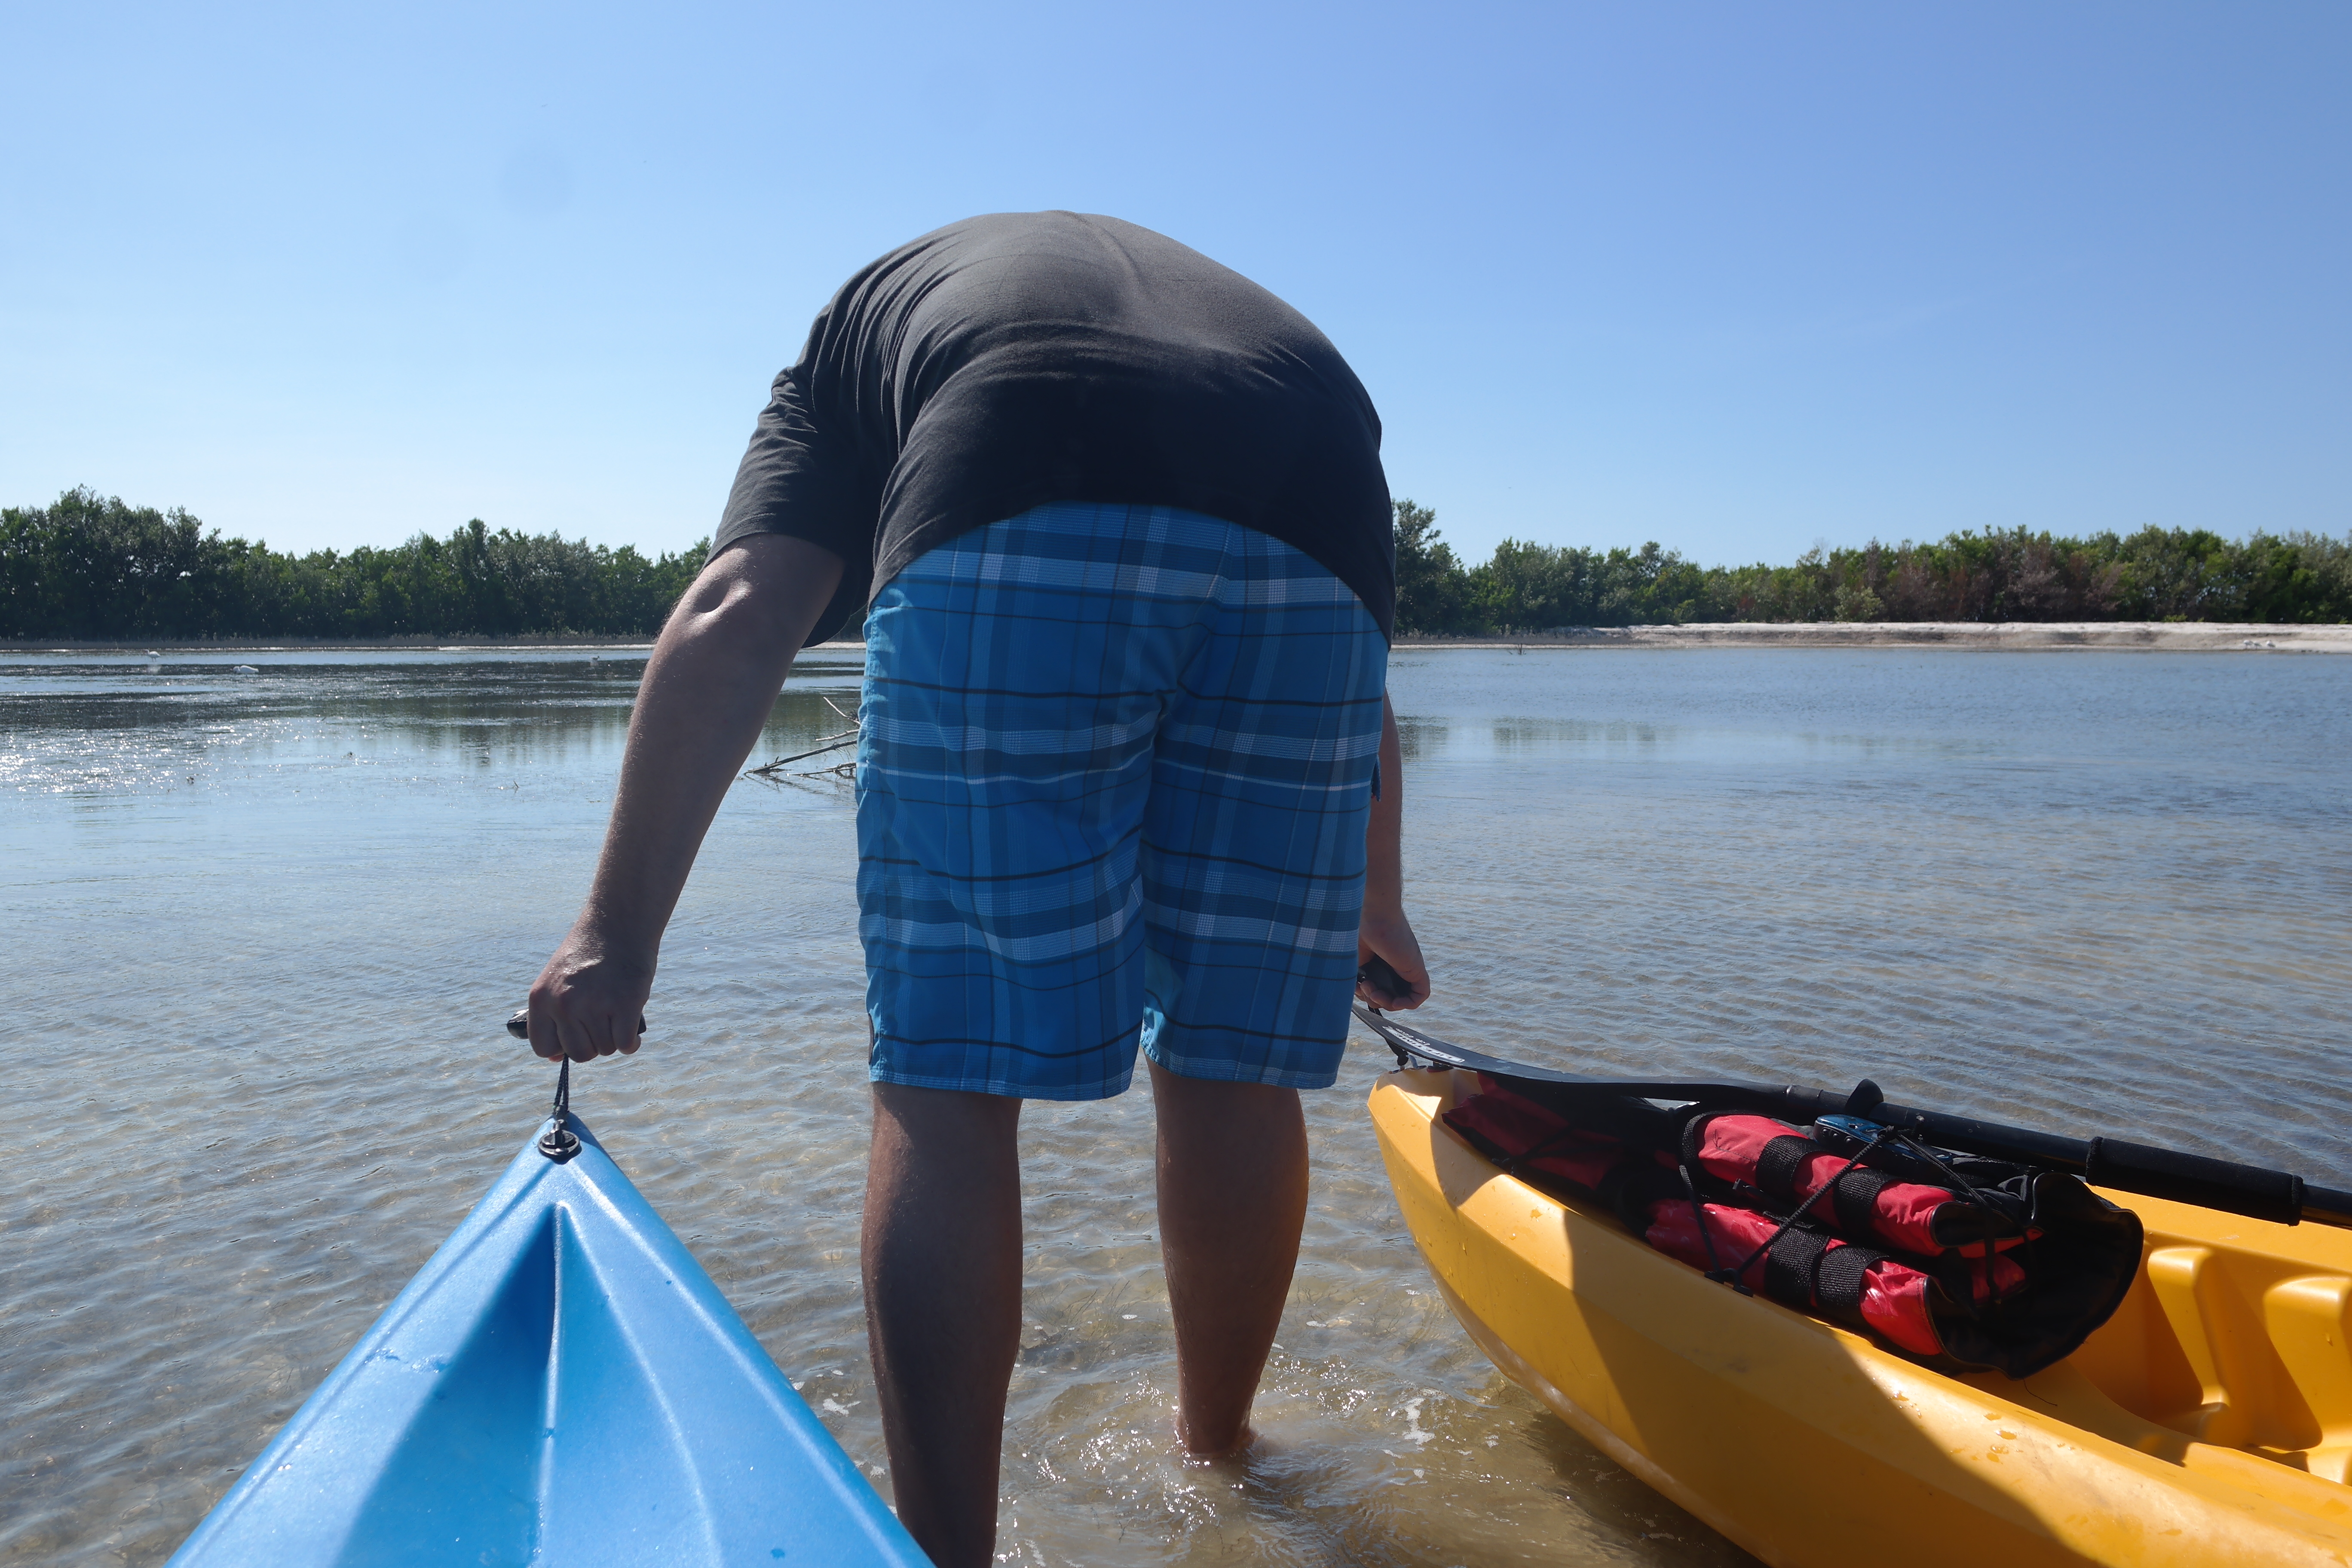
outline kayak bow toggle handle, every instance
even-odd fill
[[[519,1039],[529,1039],[529,1011],[527,1006],[517,1010],[506,1020],[505,1028],[509,1035]],[[637,1026],[637,1032],[641,1036],[646,1031],[646,1020],[641,1016]]]
[[[562,1058],[559,1079],[550,1114],[552,1124],[538,1142],[539,1152],[551,1161],[560,1164],[579,1153],[581,1139],[569,1128],[569,1073],[571,1060],[567,1054]],[[506,1031],[518,1039],[529,1039],[529,1011],[527,1006],[513,1013],[505,1023]],[[646,1026],[641,1016],[636,1030],[642,1037]]]

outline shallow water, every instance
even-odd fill
[[[498,1027],[570,919],[593,858],[642,653],[0,656],[0,926],[16,1037],[0,1106],[0,1563],[160,1563],[473,1203],[538,1121],[548,1079]],[[1558,1063],[1843,1085],[1867,1072],[1899,1100],[2170,1142],[2348,1184],[2344,909],[2352,906],[2352,660],[2295,656],[1768,649],[1404,650],[1391,680],[1405,728],[1412,900],[1441,992],[1418,1022],[1449,1038]],[[1271,1451],[1247,1468],[1184,1468],[1166,1454],[1172,1369],[1150,1205],[1149,1094],[1027,1114],[1028,1316],[1006,1453],[1003,1553],[1018,1563],[1730,1563],[1744,1555],[1612,1466],[1492,1370],[1447,1319],[1392,1208],[1360,1101],[1385,1053],[1360,1040],[1335,1090],[1308,1097],[1317,1183],[1300,1273],[1259,1412]],[[644,1053],[583,1071],[576,1102],[854,1457],[881,1463],[854,1267],[866,1101],[848,789],[824,779],[737,785],[672,927]],[[774,755],[842,729],[855,660],[820,652],[797,669],[761,746]]]

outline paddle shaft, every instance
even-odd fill
[[[2319,1186],[2293,1174],[2104,1137],[2083,1140],[1869,1100],[1862,1094],[1753,1083],[1601,1079],[1513,1063],[1436,1039],[1359,1005],[1355,1015],[1386,1041],[1401,1058],[1530,1079],[1585,1093],[1738,1107],[1801,1124],[1823,1114],[1854,1114],[1900,1130],[1939,1147],[2078,1174],[2092,1184],[2289,1225],[2305,1221],[2352,1229],[2352,1191]]]

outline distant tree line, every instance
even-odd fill
[[[2126,537],[2105,531],[2077,539],[2023,530],[1956,532],[1940,542],[1809,551],[1792,564],[1701,567],[1654,543],[1605,551],[1505,540],[1486,563],[1466,567],[1438,534],[1433,510],[1402,499],[1395,503],[1400,633],[1478,635],[1572,627],[1742,621],[2021,621],[2177,620],[2311,623],[2352,622],[2352,542],[2301,531],[2231,541],[2209,531],[2147,528]]]
[[[2020,530],[1958,532],[1940,542],[1811,551],[1787,566],[1701,567],[1654,543],[1605,551],[1505,540],[1486,563],[1466,567],[1440,536],[1432,508],[1395,501],[1400,633],[1478,635],[1591,626],[1731,621],[2191,620],[2304,623],[2352,622],[2352,542],[2299,531],[2231,541],[2205,530],[2149,530],[2075,539]],[[49,507],[0,509],[0,638],[387,637],[404,636],[652,635],[699,569],[708,543],[657,556],[468,522],[441,540],[421,532],[394,548],[287,554],[207,528],[184,510],[134,507],[84,489],[68,491]]]
[[[647,635],[656,631],[700,567],[707,544],[650,559],[627,545],[616,550],[469,521],[441,540],[421,532],[394,548],[284,553],[210,530],[184,510],[134,507],[84,489],[66,492],[50,507],[0,510],[0,637],[92,640],[236,637],[374,638],[404,636]]]

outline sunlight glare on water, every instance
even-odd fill
[[[9,655],[0,661],[0,921],[17,1033],[0,1122],[13,1173],[0,1196],[0,1563],[161,1563],[448,1232],[537,1123],[549,1077],[499,1029],[575,910],[596,850],[643,652]],[[2342,910],[2352,903],[2345,758],[2352,755],[2352,664],[2321,657],[1786,649],[1399,650],[1391,679],[1405,735],[1411,898],[1440,994],[1418,1022],[1462,1043],[1557,1064],[1844,1086],[1867,1072],[1897,1100],[2162,1142],[2346,1181]],[[1307,1097],[1317,1182],[1300,1270],[1258,1413],[1266,1445],[1247,1465],[1185,1466],[1169,1456],[1172,1364],[1151,1209],[1148,1092],[1093,1106],[1031,1106],[1024,1125],[1029,1277],[1005,1456],[1003,1555],[1015,1563],[1736,1563],[1745,1556],[1609,1462],[1492,1369],[1445,1315],[1391,1199],[1361,1102],[1386,1055],[1359,1038],[1335,1090]],[[643,1053],[580,1072],[575,1101],[855,1458],[887,1489],[855,1268],[866,1121],[850,791],[823,777],[735,786],[670,932]],[[855,652],[806,655],[760,744],[772,756],[835,732],[857,682]]]

